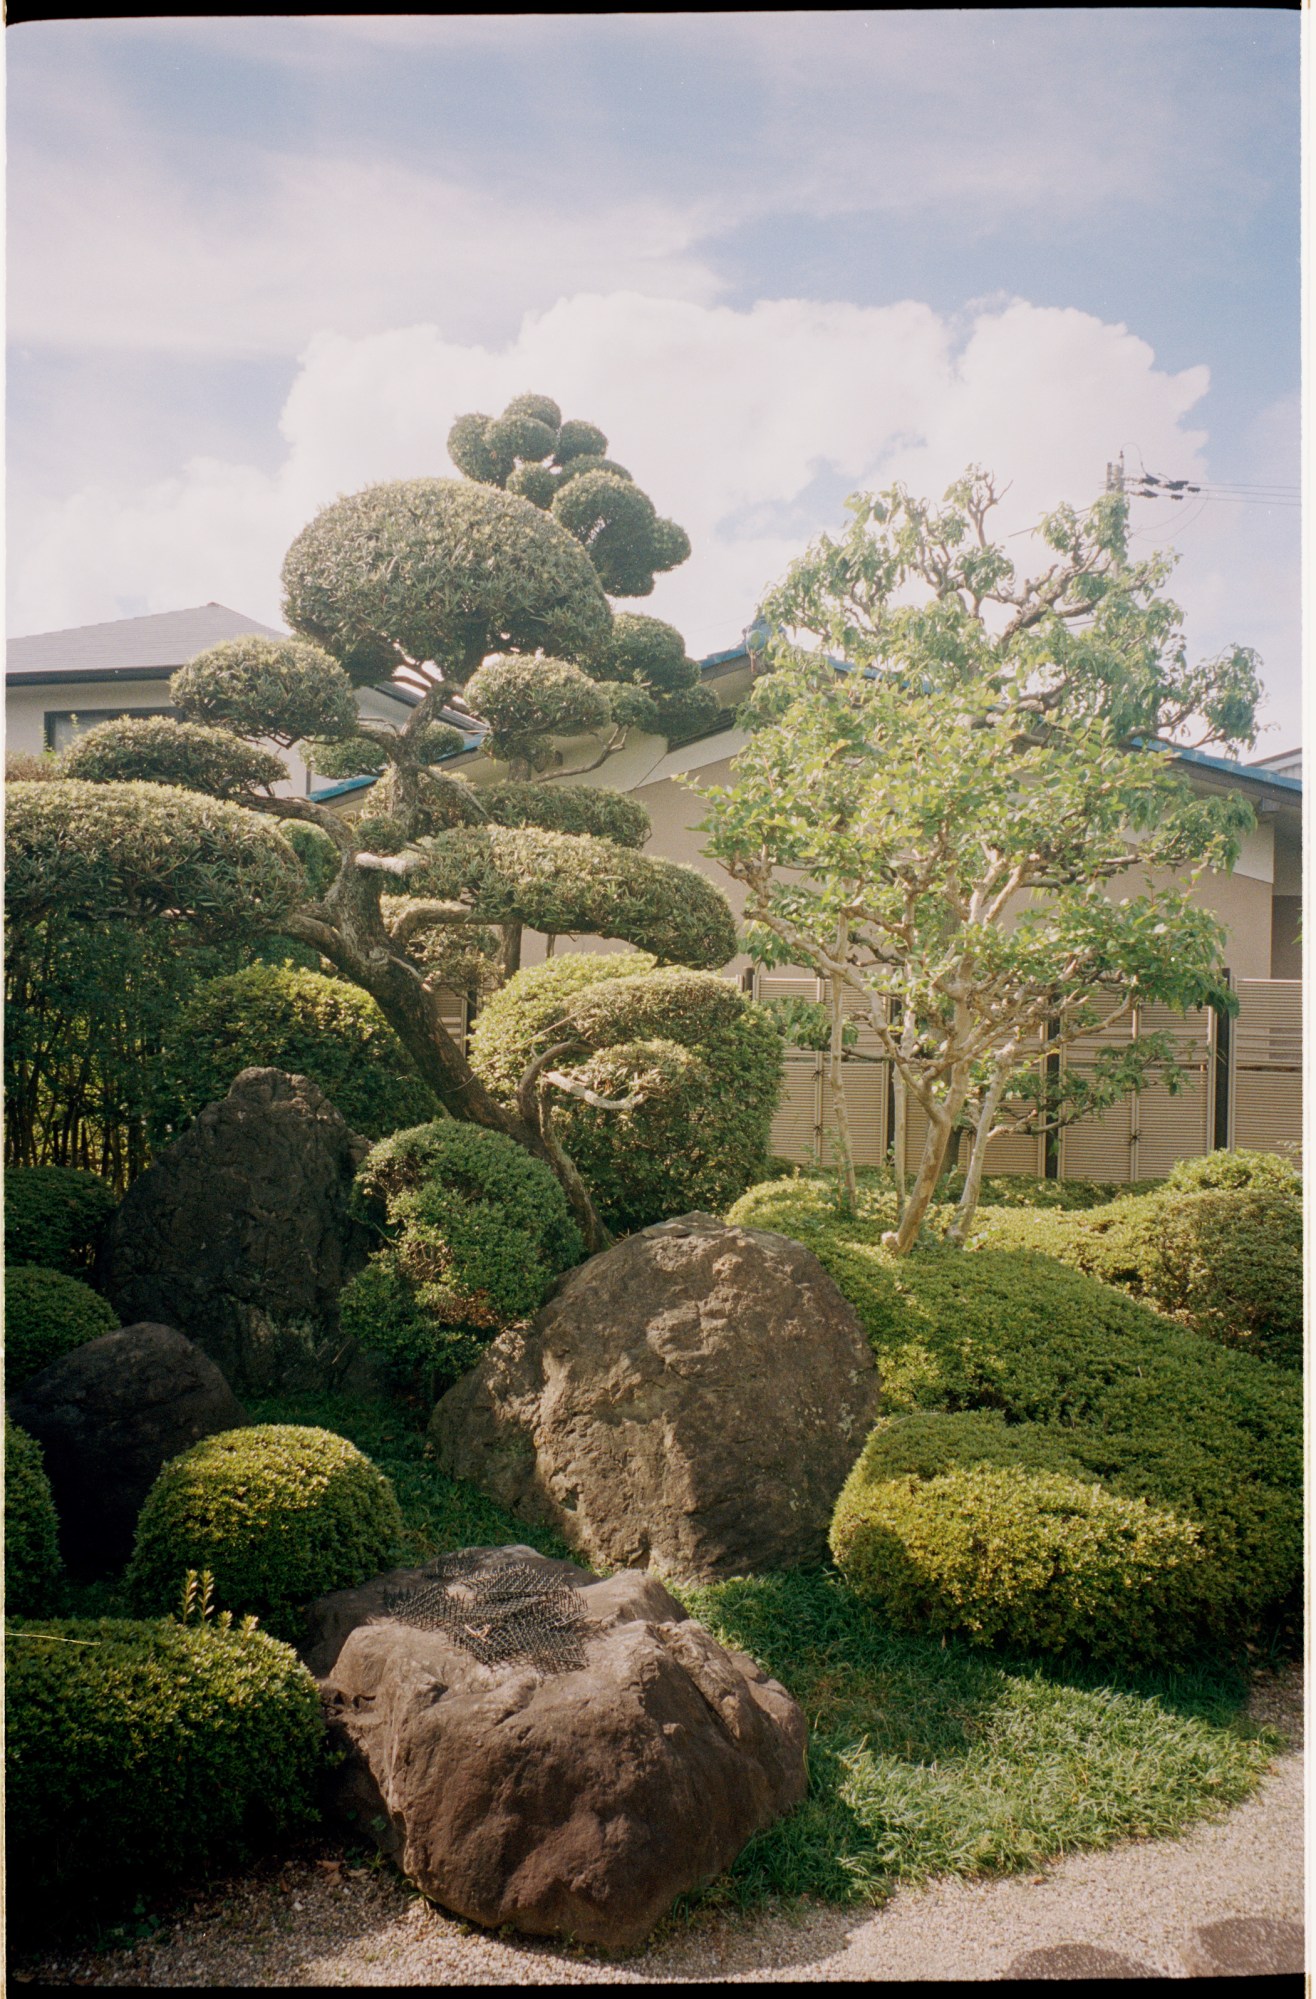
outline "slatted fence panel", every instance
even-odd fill
[[[1238,980],[1239,1012],[1231,1024],[1231,1143],[1235,1148],[1285,1151],[1300,1158],[1302,1139],[1302,990],[1300,981]]]
[[[1137,1138],[1134,1178],[1163,1178],[1178,1160],[1202,1155],[1211,1149],[1214,1081],[1214,1015],[1206,1008],[1185,1015],[1159,1006],[1138,1009],[1138,1034],[1166,1031],[1174,1038],[1187,1082],[1178,1093],[1172,1096],[1163,1084],[1153,1083],[1132,1101]]]

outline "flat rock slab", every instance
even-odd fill
[[[1180,1951],[1190,1976],[1227,1976],[1248,1977],[1301,1974],[1304,1970],[1305,1933],[1301,1923],[1271,1918],[1230,1917],[1197,1929]]]
[[[570,1273],[528,1328],[501,1334],[478,1365],[439,1402],[430,1426],[442,1470],[479,1485],[510,1511],[551,1526],[589,1561],[706,1581],[823,1561],[834,1503],[878,1413],[878,1381],[872,1352],[851,1306],[808,1248],[772,1232],[725,1226],[710,1215],[693,1213],[632,1235]]]
[[[348,1752],[337,1779],[337,1806],[369,1830],[429,1898],[472,1922],[620,1948],[640,1943],[677,1896],[728,1867],[749,1838],[802,1800],[807,1786],[805,1718],[796,1703],[747,1656],[721,1647],[652,1577],[632,1571],[601,1582],[518,1547],[493,1553],[470,1599],[468,1623],[432,1628],[396,1620],[399,1597],[430,1604],[444,1565],[398,1573],[313,1607],[307,1658],[338,1654],[321,1683],[332,1738]],[[571,1599],[553,1642],[568,1648],[561,1670],[517,1656],[487,1664],[490,1588],[497,1591],[499,1571],[538,1577],[555,1611]],[[384,1621],[343,1624],[373,1599],[385,1606]]]
[[[1022,1954],[1013,1960],[1000,1975],[1001,1979],[1018,1980],[1124,1979],[1160,1977],[1164,1974],[1110,1949],[1079,1942],[1040,1948]]]

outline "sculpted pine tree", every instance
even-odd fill
[[[591,1248],[607,1241],[587,1191],[552,1129],[553,1092],[589,1093],[570,1065],[600,1052],[565,1017],[554,1067],[539,1065],[510,1106],[493,1098],[443,1024],[439,991],[454,977],[491,986],[518,968],[523,929],[624,939],[665,964],[718,969],[735,951],[734,925],[726,898],[696,870],[644,855],[648,817],[632,799],[575,781],[600,764],[637,728],[679,737],[708,724],[718,710],[676,630],[652,617],[614,613],[607,594],[637,596],[690,552],[685,536],[610,459],[601,433],[535,396],[517,398],[499,419],[459,418],[449,445],[467,480],[419,479],[371,487],[324,508],[294,541],[284,562],[285,614],[295,639],[237,638],[205,651],[172,677],[171,699],[183,720],[146,718],[101,724],[75,744],[61,782],[18,788],[9,815],[9,910],[17,919],[58,907],[96,919],[187,921],[204,935],[267,929],[305,942],[373,997],[450,1114],[506,1133],[549,1162],[562,1181]],[[323,775],[376,775],[368,816],[354,826],[312,799],[273,795],[285,766],[255,743],[307,743]],[[402,668],[425,690],[402,728],[362,717],[355,694]],[[480,788],[443,766],[472,732],[508,774]]]
[[[751,948],[765,962],[809,966],[833,992],[833,1058],[840,1058],[840,994],[855,994],[895,1075],[900,1224],[887,1241],[903,1254],[919,1235],[956,1131],[974,1134],[954,1237],[962,1240],[972,1218],[991,1136],[1022,1125],[1036,1131],[1139,1085],[1168,1052],[1163,1036],[1095,1061],[1067,1105],[1027,1091],[1043,1041],[1052,1054],[1108,1034],[1148,1001],[1178,1010],[1230,1001],[1222,974],[1223,928],[1191,898],[1201,869],[1231,867],[1251,810],[1235,798],[1195,798],[1165,745],[1172,739],[1236,746],[1255,740],[1256,656],[1242,647],[1196,667],[1187,660],[1177,608],[1159,593],[1169,562],[1129,559],[1126,503],[1109,496],[1084,515],[1062,507],[1039,530],[1053,557],[1043,574],[1024,581],[986,531],[997,493],[986,476],[972,472],[935,507],[900,490],[852,500],[853,524],[839,542],[824,537],[797,562],[763,608],[775,630],[814,638],[816,651],[778,640],[749,705],[750,743],[736,760],[734,785],[711,793],[707,850],[746,888]],[[906,1199],[903,1144],[911,1103],[923,1111],[927,1133]],[[838,1059],[832,1061],[839,1129],[846,1132]]]

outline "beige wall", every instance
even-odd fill
[[[35,687],[6,688],[6,747],[7,751],[39,753],[46,748],[45,717],[48,712],[86,714],[107,710],[119,713],[168,709],[171,704],[168,678],[101,682],[68,680]],[[279,756],[288,769],[288,779],[274,787],[279,795],[303,795],[317,782],[296,747],[288,749],[265,742],[262,746]],[[359,712],[371,719],[398,724],[405,722],[410,710],[370,688],[358,693]]]

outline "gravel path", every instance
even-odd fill
[[[610,1960],[560,1946],[492,1935],[438,1913],[380,1865],[355,1865],[330,1843],[213,1890],[148,1942],[100,1956],[52,1957],[16,1966],[14,1983],[261,1987],[884,1980],[1161,1975],[1299,1971],[1304,1897],[1301,1670],[1290,1668],[1254,1688],[1252,1712],[1286,1731],[1290,1743],[1254,1796],[1223,1818],[1174,1841],[1134,1842],[1056,1862],[1044,1874],[992,1880],[940,1879],[919,1889],[900,1889],[876,1914],[818,1906],[786,1915],[742,1917],[713,1913],[671,1931],[636,1956]]]

